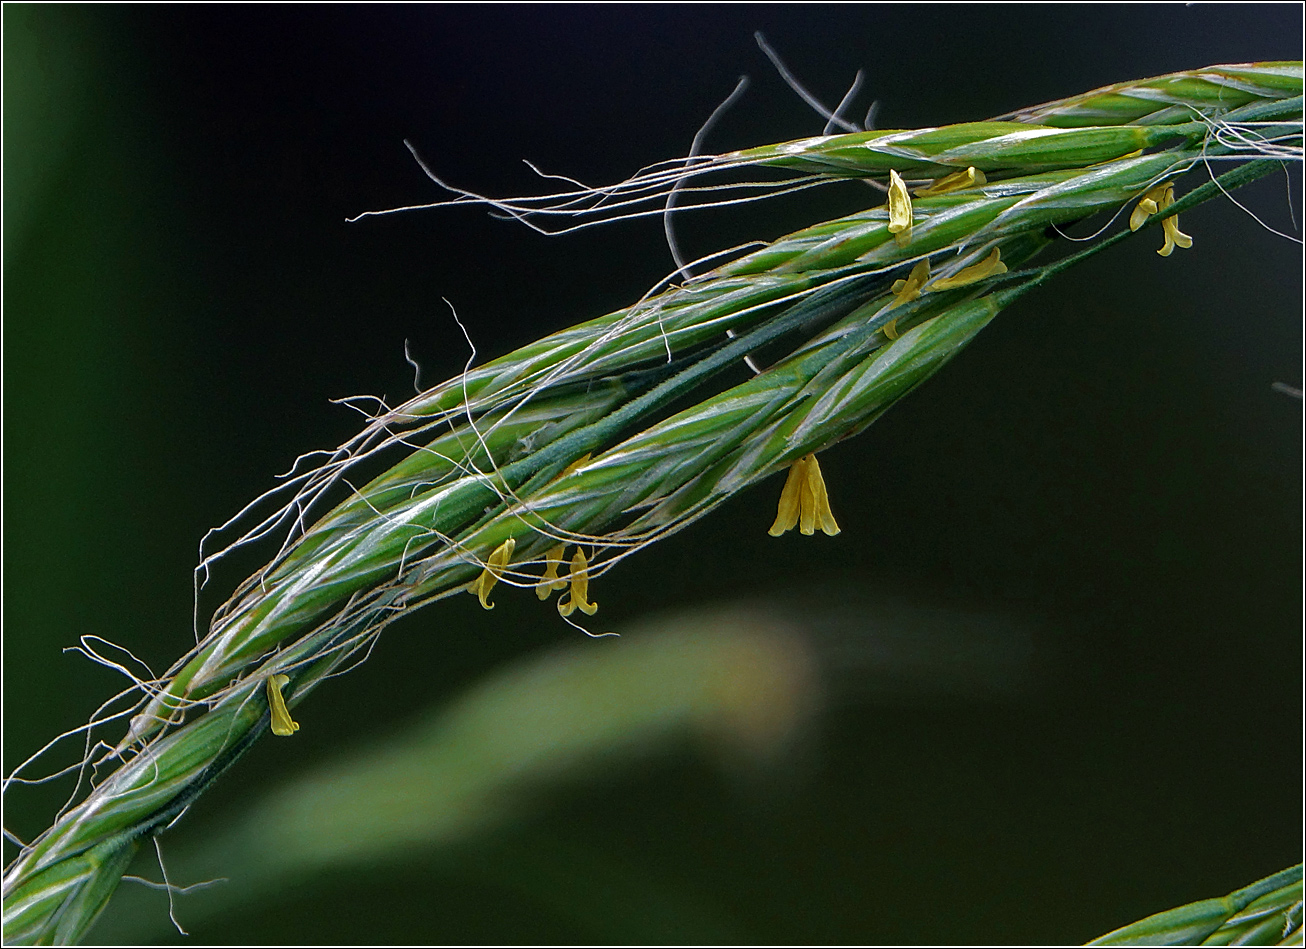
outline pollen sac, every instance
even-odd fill
[[[1163,197],[1166,190],[1170,186],[1170,182],[1164,182],[1149,190],[1139,201],[1130,217],[1129,226],[1131,231],[1136,231],[1146,222],[1149,217],[1158,211],[1158,203]]]
[[[827,536],[836,536],[840,530],[830,510],[827,492],[820,469],[814,454],[808,454],[791,465],[780,499],[776,518],[768,533],[772,536],[779,536],[798,525],[802,534],[810,536],[818,526]]]
[[[1173,215],[1162,221],[1164,236],[1164,245],[1156,252],[1161,256],[1168,257],[1176,246],[1186,249],[1192,247],[1192,238],[1178,230],[1177,215]],[[1158,203],[1158,211],[1163,211],[1175,202],[1173,184],[1167,183],[1164,191]]]
[[[1158,210],[1158,206],[1154,200],[1148,197],[1144,197],[1139,202],[1132,213],[1130,218],[1129,225],[1131,231],[1136,231],[1145,223],[1148,218]]]
[[[267,679],[266,690],[271,716],[271,730],[275,736],[286,737],[290,736],[300,729],[299,724],[293,721],[284,700],[281,689],[290,682],[289,676],[284,674],[274,674]]]
[[[1192,247],[1192,238],[1178,229],[1177,216],[1173,216],[1162,221],[1164,236],[1164,243],[1162,248],[1158,249],[1157,254],[1167,258],[1176,246],[1186,249]]]
[[[899,243],[909,239],[912,222],[911,198],[902,179],[896,171],[890,170],[890,184],[888,194],[889,221],[888,232],[898,236]]]
[[[793,462],[790,466],[778,505],[777,515],[768,532],[771,536],[780,536],[797,525],[799,518],[800,490],[805,474],[806,458]]]
[[[542,601],[547,599],[553,591],[565,589],[567,585],[566,581],[559,578],[558,571],[563,559],[567,545],[560,544],[547,551],[545,572],[535,587],[536,596]]]
[[[972,166],[963,170],[952,173],[934,182],[928,186],[917,189],[914,193],[917,197],[932,197],[980,185],[987,184],[987,179],[983,172]]]
[[[509,537],[491,553],[481,574],[468,588],[470,593],[477,595],[483,608],[493,610],[493,604],[489,602],[488,595],[502,576],[515,547],[515,539]]]
[[[558,612],[564,617],[569,616],[576,608],[588,615],[594,615],[597,610],[597,604],[588,600],[588,562],[582,550],[578,547],[571,561],[570,590],[568,598],[560,598],[558,602]]]
[[[591,461],[592,453],[586,452],[565,468],[559,476],[559,479],[575,472]]]
[[[895,280],[891,287],[891,292],[895,294],[895,298],[891,305],[892,308],[913,301],[921,297],[921,289],[930,276],[930,268],[928,258],[916,264],[907,278]]]
[[[1007,272],[1007,267],[1000,261],[1000,248],[995,246],[984,260],[964,268],[953,275],[939,279],[932,285],[931,290],[953,289],[964,286]]]
[[[807,456],[807,470],[800,502],[800,533],[811,536],[816,525],[828,536],[836,536],[840,530],[830,510],[827,491],[816,457],[812,454]]]
[[[895,294],[895,298],[889,305],[889,309],[919,299],[923,285],[929,278],[930,271],[928,258],[917,263],[913,268],[908,278],[895,280],[891,287],[891,292]],[[888,322],[883,328],[884,335],[890,340],[897,339],[900,335],[897,329],[897,317]]]

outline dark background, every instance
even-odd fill
[[[1216,63],[1302,58],[1299,5],[1045,7],[5,7],[4,398],[5,772],[56,733],[79,723],[118,685],[111,673],[59,651],[85,632],[105,635],[161,668],[190,643],[190,571],[199,537],[261,491],[301,452],[342,442],[358,420],[329,397],[412,392],[402,342],[409,338],[428,384],[460,369],[468,352],[440,297],[455,303],[484,358],[631,302],[672,267],[657,223],[631,223],[550,239],[464,208],[344,224],[346,215],[436,197],[400,142],[409,137],[445,179],[494,196],[538,189],[521,159],[598,184],[680,153],[741,72],[755,84],[707,143],[715,151],[819,133],[822,123],[778,79],[751,39],[761,28],[798,75],[831,106],[862,66],[887,129],[977,119],[1121,80]],[[461,853],[332,877],[194,931],[199,942],[692,941],[692,926],[613,933],[602,898],[561,911],[495,875],[524,854],[616,853],[652,886],[693,892],[745,942],[1076,942],[1180,902],[1224,893],[1301,859],[1301,404],[1269,386],[1301,383],[1301,250],[1222,201],[1183,217],[1195,247],[1161,260],[1152,234],[1105,253],[1004,313],[960,359],[865,434],[821,456],[842,536],[766,538],[779,484],[760,486],[604,578],[601,601],[610,627],[670,606],[889,591],[917,603],[1008,615],[1036,629],[1039,677],[1017,700],[888,701],[844,683],[792,775],[758,798],[686,755],[576,791]],[[176,828],[181,839],[286,773],[451,696],[508,660],[580,635],[505,596],[493,615],[461,596],[392,626],[369,665],[323,689],[296,714],[305,727],[294,743],[258,749]],[[682,217],[679,231],[690,254],[782,233],[865,204],[868,192],[852,184],[773,204]],[[26,839],[43,829],[61,796],[47,787],[9,795],[5,824]],[[1265,179],[1239,196],[1271,225],[1291,229],[1283,178]]]

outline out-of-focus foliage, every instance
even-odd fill
[[[1013,701],[1032,687],[1032,631],[1004,619],[926,609],[881,597],[869,602],[850,589],[834,599],[858,606],[851,610],[780,601],[653,617],[627,626],[620,639],[580,644],[512,663],[401,732],[342,750],[331,759],[287,779],[185,848],[164,847],[172,881],[216,881],[174,898],[182,925],[271,904],[328,871],[370,872],[421,853],[448,851],[527,821],[566,795],[609,786],[620,777],[690,752],[742,789],[762,789],[798,763],[819,729],[819,714],[866,692],[886,703]],[[624,881],[597,924],[604,940],[641,942],[666,928],[726,942],[748,941],[747,931],[707,893],[685,893],[627,867]],[[97,926],[93,939],[126,943],[169,934],[163,894],[127,889]],[[520,868],[500,867],[494,879],[592,927],[596,922]]]

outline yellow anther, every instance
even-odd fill
[[[895,170],[890,170],[890,184],[888,192],[888,200],[889,220],[888,231],[897,236],[898,243],[903,243],[910,239],[910,232],[912,224],[912,215],[911,198],[902,179]]]
[[[964,170],[955,172],[935,181],[929,185],[915,190],[914,194],[918,197],[932,197],[975,186],[986,184],[987,180],[983,172],[972,166]]]
[[[971,284],[987,278],[1007,272],[1007,267],[1000,261],[1000,249],[995,246],[984,260],[964,268],[953,275],[939,279],[931,286],[931,290],[953,289]]]
[[[1085,166],[1087,168],[1096,168],[1110,166],[1123,161],[1139,157],[1143,154],[1143,149],[1138,149],[1131,152],[1121,155],[1117,157],[1098,162]]]
[[[820,469],[814,454],[809,454],[791,464],[780,499],[776,518],[768,533],[772,536],[779,536],[798,525],[801,533],[809,536],[813,534],[817,525],[827,536],[836,536],[840,530],[830,510],[827,492]]]
[[[1139,201],[1131,215],[1129,222],[1130,231],[1136,231],[1145,223],[1148,218],[1159,209],[1154,199],[1148,197],[1144,197]]]
[[[509,537],[491,553],[481,574],[468,588],[470,593],[477,595],[483,608],[488,610],[495,608],[488,600],[488,595],[502,576],[515,547],[515,539]]]
[[[271,716],[271,730],[274,735],[284,737],[290,736],[300,729],[300,725],[292,720],[281,691],[284,686],[290,682],[290,676],[283,674],[275,674],[266,679],[266,688]]]
[[[1131,215],[1129,225],[1131,231],[1137,231],[1146,221],[1150,216],[1158,211],[1158,203],[1162,198],[1167,188],[1171,187],[1171,182],[1163,182],[1149,190],[1140,200]]]
[[[771,536],[779,536],[791,529],[798,523],[800,513],[799,508],[802,482],[805,478],[806,458],[804,457],[791,464],[778,504],[777,516],[768,532]]]
[[[1167,257],[1171,254],[1175,246],[1186,249],[1192,247],[1192,238],[1178,230],[1177,215],[1173,215],[1162,221],[1164,236],[1164,243],[1162,248],[1157,251],[1160,256]],[[1158,204],[1158,211],[1164,211],[1175,202],[1173,185],[1168,183]]]
[[[570,586],[569,598],[560,598],[558,602],[559,613],[566,618],[577,608],[588,615],[593,615],[597,610],[597,604],[588,600],[588,562],[582,550],[578,547],[571,561]]]
[[[564,477],[576,471],[590,461],[592,456],[591,453],[588,452],[578,458],[571,464],[564,469],[559,478]]]
[[[914,266],[908,278],[895,280],[891,287],[891,292],[895,294],[895,298],[889,305],[889,309],[918,299],[921,295],[921,289],[929,277],[929,263],[927,259],[919,262]],[[889,340],[897,339],[900,335],[897,329],[897,318],[895,317],[884,326],[882,331]]]
[[[1169,256],[1175,246],[1186,249],[1192,247],[1192,237],[1178,230],[1177,215],[1166,219],[1162,223],[1165,241],[1162,248],[1156,252],[1163,257]]]
[[[895,280],[891,287],[891,292],[896,295],[894,301],[890,304],[891,308],[919,299],[922,287],[929,278],[930,272],[929,262],[926,258],[915,265],[907,278]]]
[[[552,591],[564,589],[567,585],[566,581],[559,578],[558,573],[567,545],[561,543],[546,552],[546,569],[541,579],[534,589],[539,600],[545,600],[550,596]]]

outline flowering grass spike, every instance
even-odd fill
[[[296,731],[281,691],[292,682],[297,703],[367,652],[391,621],[438,600],[469,590],[486,610],[499,580],[533,588],[541,601],[559,590],[558,613],[596,613],[588,581],[710,513],[791,462],[770,533],[839,534],[815,453],[860,433],[962,351],[1000,312],[1062,272],[1151,226],[1164,225],[1163,256],[1192,243],[1171,213],[1226,194],[1302,158],[1302,65],[1298,62],[1214,67],[1119,84],[996,119],[929,128],[826,135],[652,166],[616,185],[499,201],[457,189],[426,207],[477,204],[549,233],[668,212],[672,196],[718,192],[717,206],[859,179],[888,190],[888,201],[752,246],[680,283],[661,283],[631,306],[558,330],[371,416],[362,430],[333,452],[313,452],[231,523],[223,550],[203,549],[196,584],[221,556],[275,534],[278,549],[202,624],[164,675],[134,682],[68,738],[88,748],[77,775],[96,780],[9,864],[4,881],[5,945],[65,943],[84,938],[141,842],[165,831],[269,729],[281,737]],[[1106,226],[1075,249],[1052,241],[1057,227],[1099,215]],[[1211,172],[1223,160],[1235,165],[1176,201],[1173,184],[1182,174]],[[44,749],[14,769],[6,786],[32,781]],[[768,365],[742,382],[731,375],[748,358]],[[708,171],[752,179],[698,186]],[[1115,216],[1132,205],[1129,228],[1115,226]],[[373,474],[347,494],[359,471]],[[905,180],[921,184],[913,203]],[[578,546],[564,575],[566,549]],[[1049,249],[1055,260],[1030,263]]]

